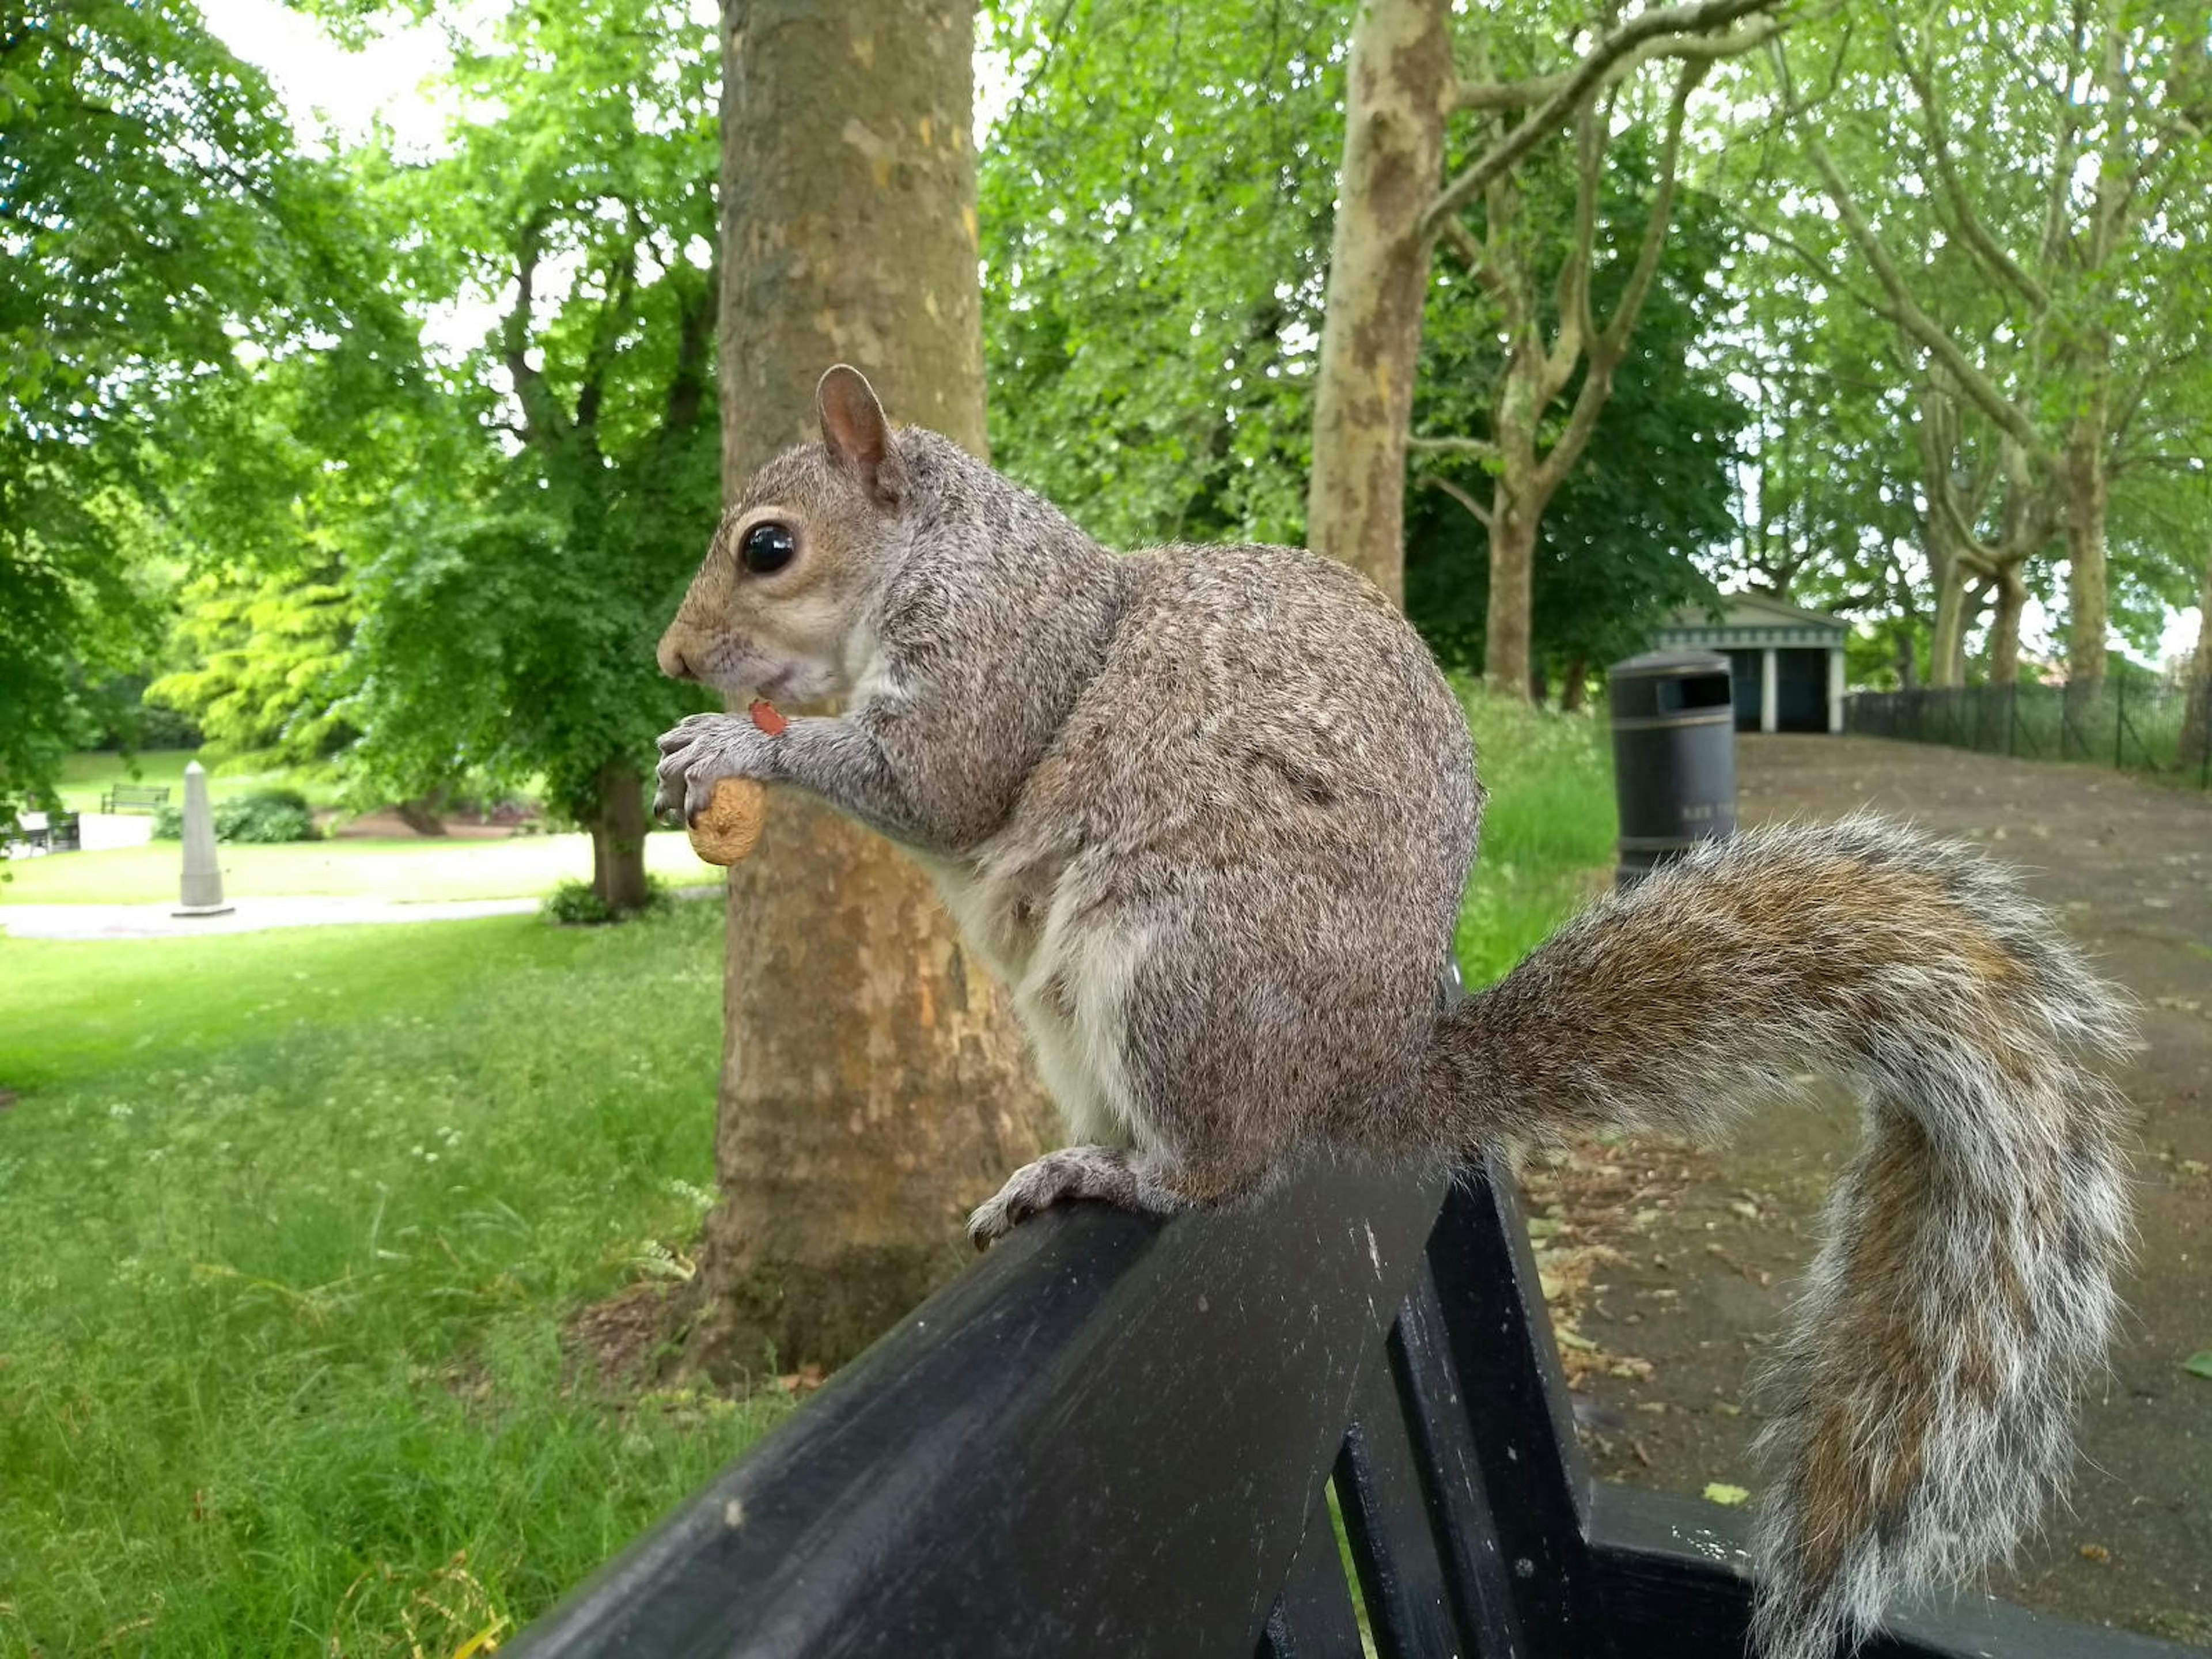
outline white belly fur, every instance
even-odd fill
[[[1040,928],[1018,929],[1011,923],[1007,880],[969,865],[924,860],[966,942],[1012,990],[1015,1009],[1030,1039],[1042,1079],[1058,1107],[1072,1143],[1150,1148],[1152,1137],[1129,1085],[1125,1058],[1127,999],[1139,967],[1150,948],[1149,930],[1117,923],[1095,906],[1081,915],[1072,878],[1063,873]]]

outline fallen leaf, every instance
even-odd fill
[[[1739,1486],[1719,1482],[1711,1482],[1704,1486],[1703,1496],[1707,1501],[1727,1506],[1738,1506],[1746,1503],[1750,1495],[1749,1490]]]
[[[2110,1560],[2110,1552],[2105,1546],[2091,1543],[2081,1545],[2079,1548],[2079,1553],[2083,1559],[2095,1562],[2103,1563]]]
[[[2193,1375],[2212,1380],[2212,1349],[2197,1351],[2183,1362],[2182,1369]]]

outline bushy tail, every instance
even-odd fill
[[[1759,830],[1713,844],[1577,918],[1493,988],[1447,1014],[1429,1062],[1424,1117],[1455,1146],[1598,1127],[1711,1132],[1821,1072],[1855,1084],[1865,1103],[1866,1142],[1830,1198],[1825,1243],[1767,1376],[1771,1484],[1760,1528],[1756,1646],[1771,1659],[1826,1659],[1838,1638],[1861,1636],[1897,1593],[1958,1578],[2011,1550],[2067,1466],[2073,1396],[2101,1358],[2116,1306],[2111,1277],[2130,1240],[2121,1097],[2087,1065],[2132,1045],[2127,1007],[2004,874],[1973,854],[1863,816],[1828,828]]]

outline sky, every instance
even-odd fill
[[[295,130],[312,142],[332,126],[343,142],[359,141],[380,116],[391,129],[400,153],[422,157],[441,150],[452,106],[423,85],[450,61],[443,32],[429,25],[393,28],[362,51],[350,52],[332,42],[314,21],[288,9],[277,0],[199,0],[210,26],[235,52],[267,72],[291,112]],[[479,342],[498,313],[497,295],[446,307],[425,323],[431,341],[456,354]],[[2023,646],[2036,656],[2063,654],[2048,612],[2032,597],[2022,617]],[[987,128],[1011,91],[1002,65],[979,61],[979,114]],[[2199,612],[2193,607],[2172,616],[2160,649],[2161,660],[2169,661],[2194,647],[2199,634]]]

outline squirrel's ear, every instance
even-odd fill
[[[857,369],[841,364],[829,368],[817,386],[817,407],[824,442],[834,459],[854,473],[870,495],[886,506],[896,502],[901,492],[902,473],[892,445],[890,424],[870,383]]]

